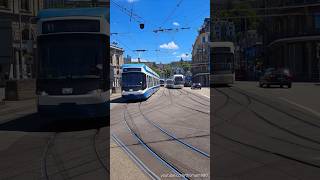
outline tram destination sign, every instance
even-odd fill
[[[100,22],[97,20],[52,20],[54,21],[49,21],[43,22],[42,27],[42,34],[58,33],[69,32],[100,32]]]

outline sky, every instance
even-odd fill
[[[180,60],[182,56],[183,60],[191,60],[192,45],[205,18],[210,16],[210,0],[111,0],[110,5],[110,28],[111,30],[110,43],[116,42],[117,45],[125,50],[124,55],[130,55],[133,60],[136,60],[139,56],[142,61],[146,61],[166,64],[171,62]],[[154,30],[163,29],[170,29],[170,28],[179,30],[175,30],[155,33]],[[145,25],[144,29],[140,29],[139,25],[141,22]],[[148,50],[140,53],[134,50]],[[180,28],[191,28],[189,29],[182,29]]]

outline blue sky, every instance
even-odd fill
[[[117,46],[122,47],[125,51],[125,55],[130,55],[133,59],[137,59],[139,57],[144,60],[165,63],[180,60],[181,55],[184,60],[191,60],[192,45],[194,42],[198,32],[197,31],[201,26],[205,18],[210,16],[210,0],[111,0],[110,16],[110,25],[111,33],[119,33],[117,34],[111,34],[110,41],[118,43]],[[183,30],[162,32],[155,33],[152,31],[161,28],[179,28],[190,27],[190,29]],[[146,25],[144,29],[139,29],[139,22],[142,22]],[[146,52],[140,53],[134,52],[138,49],[148,50]],[[135,15],[130,19],[130,12]]]

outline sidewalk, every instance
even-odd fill
[[[141,180],[145,180],[149,179],[145,173],[139,168],[127,154],[111,139],[110,142],[110,162],[111,166],[110,171],[110,179],[113,180],[120,180],[124,179],[129,180],[134,180],[138,179]]]
[[[36,99],[27,99],[29,100],[10,101],[4,101],[1,103],[0,104],[0,124],[22,116],[36,112]]]
[[[112,93],[110,96],[110,101],[114,100],[115,99],[121,98],[121,93]]]

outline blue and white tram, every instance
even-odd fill
[[[108,104],[109,85],[108,81],[109,65],[106,60],[110,57],[109,52],[109,14],[108,8],[85,8],[63,9],[51,9],[40,11],[38,15],[37,30],[38,28],[37,39],[38,52],[37,69],[37,79],[36,83],[37,93],[37,106],[39,114],[51,114],[71,118],[107,117],[109,113],[109,102]]]
[[[125,64],[123,65],[122,66],[122,97],[127,100],[144,100],[148,98],[157,91],[160,87],[160,78],[158,74],[156,73],[150,68],[144,64]]]
[[[177,74],[173,76],[174,84],[174,88],[180,89],[184,87],[184,83],[185,83],[184,79],[184,75],[180,74]]]

